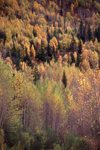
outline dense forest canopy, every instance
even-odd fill
[[[0,0],[0,150],[100,150],[100,1],[98,0]]]

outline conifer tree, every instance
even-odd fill
[[[50,64],[50,61],[48,55],[47,56],[47,63]]]
[[[99,26],[96,30],[95,28],[95,36],[98,40],[99,43],[100,41],[100,28]]]
[[[72,34],[72,39],[69,50],[72,52],[74,52],[74,44],[76,43],[75,40],[74,36]]]
[[[88,41],[88,22],[86,20],[85,25],[85,27],[83,29],[83,33],[82,40],[84,44],[87,39]]]
[[[71,64],[74,63],[75,63],[75,59],[73,53],[71,53],[71,57],[72,61]]]
[[[67,85],[67,79],[65,73],[65,69],[63,72],[63,76],[62,81],[64,85],[65,89]]]
[[[4,31],[3,39],[4,39],[3,43],[5,46],[6,37],[6,33]]]
[[[55,28],[54,29],[54,35],[57,39],[58,38],[58,34]]]
[[[57,60],[57,57],[55,52],[54,55],[55,62],[57,62],[58,58]]]
[[[47,40],[49,44],[51,38],[49,32],[49,28],[47,26]]]
[[[98,37],[98,42],[100,42],[100,27],[98,27],[98,32],[97,35],[98,33],[97,39]]]
[[[16,51],[15,42],[13,40],[13,45],[12,56],[15,56],[15,58],[17,54]]]
[[[80,24],[79,30],[80,32],[80,37],[79,37],[81,40],[83,33],[83,23],[81,19]]]
[[[77,53],[77,58],[76,67],[79,67],[80,61],[81,63],[80,57],[78,51]]]
[[[37,66],[36,64],[33,70],[33,81],[36,86],[36,82],[40,79],[40,74],[38,70]]]
[[[41,41],[41,59],[42,61],[46,61],[45,53],[43,41]]]
[[[82,44],[81,40],[79,40],[78,49],[78,53],[81,54],[82,52]]]
[[[60,15],[63,16],[63,0],[61,0],[61,6]]]
[[[52,56],[49,43],[48,42],[47,53],[50,58]]]
[[[89,24],[88,27],[88,34],[89,42],[92,38],[92,34],[91,29]]]
[[[34,37],[37,37],[37,33],[34,27],[33,28],[33,33]]]

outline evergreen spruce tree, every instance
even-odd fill
[[[82,44],[81,40],[79,40],[78,49],[78,53],[81,54],[82,52]]]
[[[5,46],[6,37],[6,33],[4,31],[3,39],[4,39],[3,43]]]
[[[54,28],[54,35],[58,40],[58,34],[56,30],[56,28]]]
[[[81,38],[83,42],[84,43],[85,43],[86,37],[85,32],[86,34],[86,24],[84,28],[83,26],[83,34]]]
[[[92,34],[91,29],[89,24],[88,27],[88,34],[89,42],[92,38]]]
[[[76,67],[79,67],[80,61],[81,63],[80,57],[78,51],[77,53],[77,58]]]
[[[47,62],[50,66],[50,61],[48,55],[47,56]]]
[[[64,85],[65,89],[67,85],[67,79],[65,74],[65,70],[64,69],[63,74],[62,81]]]
[[[94,34],[97,39],[98,33],[98,29],[95,29],[95,30]]]
[[[48,44],[47,51],[47,55],[50,57],[52,57],[51,48],[50,50],[49,42]]]
[[[97,36],[98,34],[97,39],[98,37],[98,42],[100,42],[100,27],[98,27],[98,31]]]
[[[50,41],[51,37],[49,33],[49,28],[47,26],[47,38],[48,44]]]
[[[63,0],[61,0],[61,6],[60,15],[63,16]]]
[[[46,61],[45,52],[43,41],[41,41],[41,58],[40,59],[45,62]]]
[[[75,40],[74,36],[72,34],[72,40],[70,46],[69,51],[74,52],[74,44],[76,43]]]
[[[33,33],[34,37],[37,37],[37,33],[34,27],[33,28]]]
[[[99,43],[100,41],[100,28],[99,26],[96,30],[95,28],[95,36],[98,40]]]
[[[33,81],[36,86],[36,82],[40,79],[40,74],[38,70],[37,66],[36,64],[33,70]]]
[[[58,60],[56,54],[57,53],[54,53],[54,58],[56,63]]]
[[[74,63],[75,63],[75,59],[73,53],[71,53],[71,57],[72,61],[71,64]]]
[[[80,34],[79,39],[81,39],[83,34],[83,23],[81,19],[80,23],[80,27],[79,28]]]
[[[13,48],[12,53],[11,53],[13,57],[16,57],[17,55],[16,51],[15,42],[13,40]]]
[[[16,39],[18,37],[18,33],[16,33]]]

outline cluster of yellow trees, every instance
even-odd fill
[[[40,75],[40,80],[37,80],[36,85],[34,85],[34,67],[32,71],[30,67],[26,68],[24,72],[13,70],[10,63],[5,64],[1,57],[0,60],[0,117],[1,135],[0,139],[2,139],[5,132],[5,140],[7,145],[14,148],[15,145],[21,147],[25,148],[30,146],[30,142],[36,140],[30,135],[29,130],[34,134],[37,134],[42,132],[49,127],[61,138],[62,137],[64,141],[65,130],[78,135],[85,137],[89,138],[93,138],[98,143],[99,123],[100,113],[99,109],[100,105],[100,71],[96,69],[89,69],[87,72],[83,73],[77,68],[76,68],[74,64],[69,68],[66,62],[63,66],[61,62],[55,63],[52,59],[50,67],[47,63],[38,65],[37,69]],[[64,69],[67,80],[67,87],[65,88],[62,82],[62,78]],[[1,140],[1,148],[6,147],[3,140]],[[22,139],[27,143],[24,145],[19,136],[22,136]],[[28,132],[22,132],[24,127]],[[19,131],[21,135],[18,135]],[[16,145],[14,142],[15,139]]]
[[[57,0],[53,1],[41,0],[0,0],[0,150],[41,150],[45,149],[64,150],[80,150],[81,147],[86,150],[92,149],[90,150],[100,149],[99,139],[100,129],[100,54],[100,34],[100,28],[99,26],[100,22],[99,7],[97,6],[98,2],[90,0]],[[95,8],[96,13],[92,13],[89,9],[82,9],[82,7]],[[39,53],[42,58],[43,62],[39,61]],[[85,17],[81,23],[81,20],[84,15]],[[86,142],[89,142],[90,148]],[[66,86],[64,86],[64,82],[66,82]],[[64,75],[66,79],[63,79]],[[83,136],[85,140],[81,138]]]

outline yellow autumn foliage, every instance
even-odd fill
[[[53,37],[50,41],[50,46],[53,50],[53,45],[55,49],[55,51],[58,47],[58,42],[56,38],[57,37]]]

